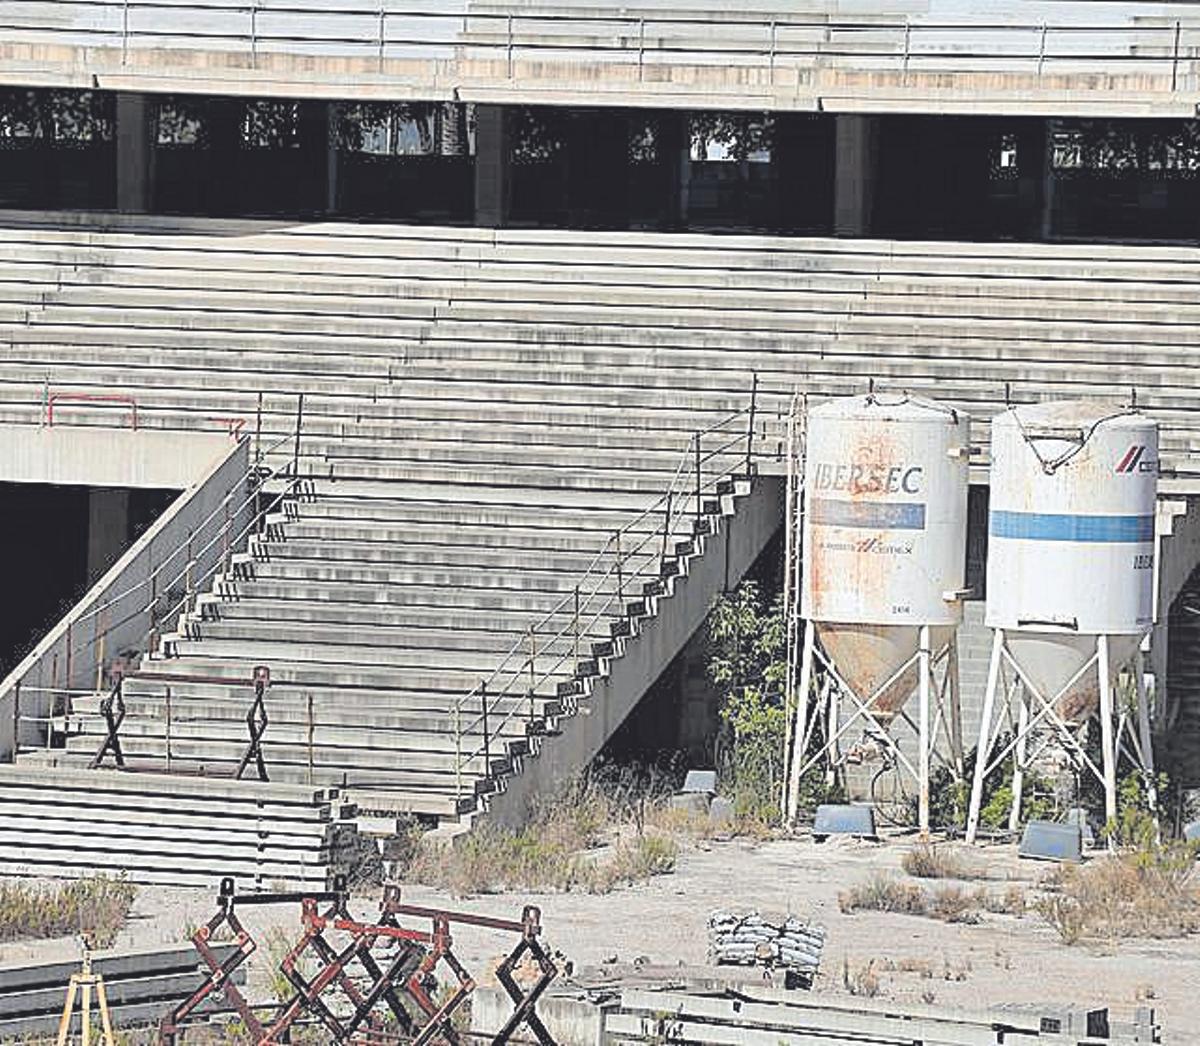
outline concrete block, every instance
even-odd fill
[[[873,808],[867,805],[849,804],[822,804],[817,807],[812,832],[815,839],[822,841],[830,835],[846,835],[863,838],[875,838],[877,834]]]
[[[1077,863],[1082,859],[1082,833],[1078,824],[1064,824],[1034,820],[1026,825],[1018,851],[1020,857],[1035,859]]]
[[[735,818],[735,810],[733,802],[724,796],[715,796],[712,800],[709,807],[709,819],[715,826],[724,827],[731,825]]]
[[[1200,819],[1190,823],[1185,826],[1183,832],[1184,839],[1188,841],[1200,841]]]
[[[696,816],[703,817],[709,815],[710,803],[710,797],[707,793],[700,792],[680,793],[672,796],[668,802],[671,809],[683,811]]]

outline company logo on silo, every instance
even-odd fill
[[[1147,446],[1134,444],[1130,446],[1117,464],[1115,470],[1119,474],[1141,474],[1157,472],[1158,468],[1158,460],[1146,456]]]
[[[920,493],[923,477],[923,466],[889,465],[869,463],[843,463],[817,462],[814,469],[813,484],[816,490],[845,491],[853,494],[874,493],[901,493],[913,495]]]

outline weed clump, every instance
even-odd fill
[[[406,872],[409,878],[460,895],[498,892],[509,889],[560,892],[573,891],[606,893],[621,885],[673,872],[680,850],[676,839],[654,825],[662,797],[633,801],[584,778],[555,800],[543,805],[524,828],[510,831],[487,823],[449,845],[420,847]]]
[[[862,883],[858,884],[839,894],[839,906],[842,912],[849,914],[860,911],[881,911],[906,914],[929,915],[929,898],[919,886],[903,883],[887,875],[875,874]]]
[[[1036,908],[1066,944],[1073,944],[1088,938],[1140,937],[1145,938],[1169,938],[1200,932],[1200,889],[1195,870],[1196,846],[1176,843],[1164,845],[1151,844],[1129,853],[1102,858],[1080,868],[1065,867],[1047,884],[1050,891]]]
[[[109,948],[125,923],[137,893],[136,887],[122,878],[95,876],[71,882],[41,885],[20,882],[0,883],[0,943],[26,939],[44,939],[80,934],[95,948]]]
[[[930,879],[964,879],[977,878],[978,874],[972,867],[951,851],[928,843],[920,843],[905,853],[902,859],[902,866],[905,872],[917,878]]]

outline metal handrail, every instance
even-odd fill
[[[1133,17],[1081,24],[1066,22],[937,21],[898,15],[888,22],[830,21],[780,12],[769,15],[705,12],[633,13],[522,12],[515,10],[473,11],[456,16],[407,3],[362,3],[326,13],[337,25],[334,32],[322,34],[263,29],[258,2],[172,4],[161,0],[55,0],[57,8],[112,12],[114,25],[59,25],[42,28],[0,22],[0,29],[82,37],[95,47],[109,40],[125,54],[141,40],[153,44],[162,39],[238,45],[255,59],[262,48],[298,43],[327,45],[331,49],[360,49],[364,58],[386,62],[388,45],[408,52],[441,52],[449,45],[498,54],[508,59],[510,75],[519,52],[566,51],[627,55],[641,67],[650,55],[693,54],[759,56],[775,65],[790,59],[839,57],[903,60],[906,67],[921,60],[1028,61],[1040,72],[1049,64],[1087,60],[1144,62],[1169,66],[1174,76],[1181,62],[1194,63],[1178,40],[1186,18],[1200,12],[1196,4],[1179,5],[1165,16],[1146,4],[1146,11],[1159,15],[1163,25],[1138,24]],[[220,19],[221,28],[185,30],[171,25],[170,13],[199,11]],[[312,10],[298,4],[272,4],[269,10],[276,25],[281,17],[311,18]],[[710,39],[689,29],[732,24],[743,32],[738,38]],[[592,28],[591,38],[582,44],[555,34],[556,28],[574,23]],[[1108,36],[1120,38],[1116,47],[1106,40],[1090,48],[1078,42],[1071,50],[1056,50],[1061,38],[1091,39]],[[990,40],[967,41],[958,51],[946,50],[945,36],[986,35]],[[420,25],[434,19],[448,26],[444,33],[405,32],[405,26]],[[130,28],[129,12],[162,13],[144,28]],[[786,37],[797,30],[814,33],[817,38],[791,42]],[[863,42],[842,43],[840,37],[867,36]],[[921,49],[925,34],[931,36],[929,52]],[[372,24],[374,32],[356,31],[361,24]],[[538,38],[538,26],[545,26],[545,37]],[[1145,53],[1152,45],[1159,53]]]
[[[665,491],[611,534],[562,598],[524,631],[489,675],[456,702],[453,713],[456,744],[456,791],[461,801],[467,766],[481,755],[490,758],[492,741],[527,707],[532,719],[538,687],[564,674],[564,666],[580,664],[580,643],[590,641],[601,621],[626,600],[626,588],[649,578],[662,579],[672,537],[678,533],[680,521],[701,516],[703,498],[739,467],[731,459],[751,469],[759,383],[755,375],[749,406],[734,412],[706,428],[691,433]],[[726,432],[733,423],[746,418],[745,429],[715,447],[703,448],[704,437]],[[631,546],[622,541],[647,520],[661,513],[662,523],[642,531]],[[474,748],[465,752],[462,739],[482,727],[482,737]],[[569,610],[566,621],[547,635],[544,628]],[[705,479],[704,465],[714,462],[719,464]],[[499,706],[505,699],[511,704],[506,711]]]
[[[118,629],[144,615],[148,616],[147,641],[158,628],[177,619],[212,576],[230,566],[232,553],[303,481],[299,471],[299,438],[302,413],[298,410],[296,428],[258,452],[242,474],[209,513],[197,525],[190,535],[207,535],[198,549],[191,538],[178,544],[140,580],[101,601],[66,624],[61,655],[68,671],[75,657],[90,650],[98,651],[97,674],[102,670],[101,662],[108,637]],[[25,684],[26,673],[12,683],[17,693],[47,693],[58,696],[95,692],[70,686],[31,687]],[[235,524],[247,508],[261,501],[266,483],[284,479],[284,487],[252,512],[249,519],[239,527]],[[286,462],[273,468],[264,468],[264,459],[286,443],[295,448]],[[136,608],[117,618],[106,619],[107,612],[148,589],[148,598],[138,601]],[[160,594],[169,594],[182,580],[185,594],[159,612]],[[197,565],[219,544],[225,551],[197,573]],[[244,497],[236,500],[235,493],[247,479],[252,480]],[[16,703],[13,716],[23,721],[33,721],[27,712],[23,715]],[[186,559],[172,575],[167,571],[182,555]],[[72,637],[82,635],[86,637],[77,643]],[[14,752],[20,739],[14,736]]]

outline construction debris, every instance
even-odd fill
[[[711,913],[708,926],[710,959],[718,965],[761,965],[768,968],[785,970],[798,978],[808,987],[819,969],[826,931],[822,926],[805,922],[791,915],[776,919],[768,919],[756,911],[741,913],[719,910]]]

